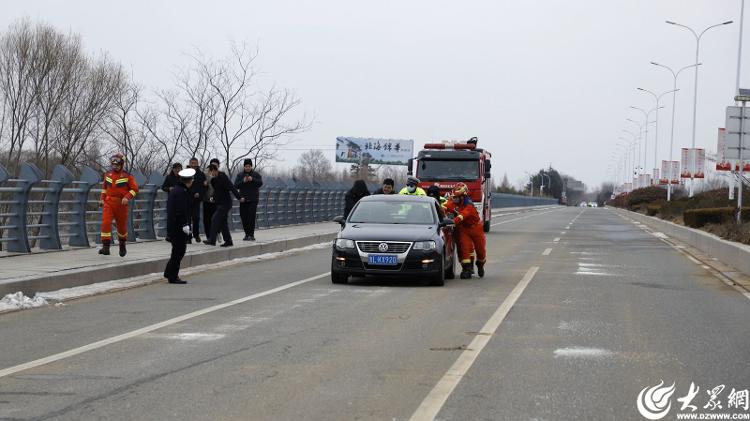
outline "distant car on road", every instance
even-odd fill
[[[594,208],[598,207],[598,206],[597,202],[592,202],[594,201],[590,202],[589,202],[588,206],[590,207],[594,207]]]
[[[579,205],[579,207],[587,207],[588,205],[588,203],[584,201],[583,203],[582,201]]]
[[[340,215],[333,220],[343,225],[333,245],[331,269],[332,282],[336,284],[347,283],[350,276],[378,275],[383,276],[398,276],[409,279],[415,276],[426,276],[431,285],[442,286],[445,279],[454,279],[457,260],[453,238],[453,220],[439,218],[442,214],[436,201],[432,197],[403,195],[376,195],[363,198],[356,204],[346,220]]]

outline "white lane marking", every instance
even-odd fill
[[[585,358],[597,358],[606,357],[610,356],[614,354],[613,352],[605,349],[597,348],[573,347],[569,347],[565,348],[559,348],[554,351],[554,356],[557,357]]]
[[[320,279],[329,275],[330,271],[312,277],[282,285],[278,287],[244,297],[221,304],[216,305],[192,312],[119,335],[76,348],[46,357],[11,367],[0,370],[0,378],[8,376],[19,372],[48,364],[129,339],[169,326],[210,313],[270,295],[301,285]]]
[[[439,412],[449,397],[462,379],[467,373],[483,349],[490,340],[515,303],[538,271],[539,267],[530,268],[516,286],[467,347],[429,393],[411,417],[411,421],[433,420]]]
[[[556,211],[558,209],[554,209],[549,211],[536,214],[532,214],[524,217],[515,218],[510,220],[505,221],[496,223],[491,225],[492,227],[503,224],[512,222],[529,218],[536,216],[538,216]]]
[[[557,237],[553,239],[553,243],[554,241],[555,243],[560,241],[560,237]]]
[[[567,234],[566,233],[566,231],[561,231],[561,235]]]
[[[542,255],[544,256],[548,256],[551,253],[552,249],[553,248],[547,248],[543,251]]]
[[[669,237],[665,234],[661,232],[654,232],[651,234],[658,238],[662,238],[665,239]]]
[[[693,257],[689,255],[686,255],[686,257],[694,263],[700,265],[703,263]]]

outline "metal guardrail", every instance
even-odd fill
[[[100,242],[101,210],[98,205],[101,191],[101,174],[89,167],[79,169],[78,180],[70,170],[60,165],[55,167],[49,180],[43,179],[43,173],[32,163],[21,163],[18,178],[13,178],[4,167],[0,164],[0,245],[3,251],[18,253],[29,253],[33,250],[59,250],[65,246],[76,247],[88,247]],[[256,229],[329,221],[335,216],[341,214],[344,208],[344,197],[351,184],[334,182],[313,183],[271,178],[264,180],[264,185],[260,192],[256,223]],[[165,177],[155,172],[147,177],[135,170],[133,175],[139,187],[139,192],[131,203],[128,225],[128,241],[157,240],[166,236],[166,204],[167,194],[160,189]],[[235,199],[229,222],[231,230],[238,230],[242,227],[238,203]],[[370,189],[374,190],[380,186],[370,185]]]
[[[100,242],[101,210],[98,205],[101,191],[101,174],[89,167],[79,168],[77,180],[70,170],[61,165],[55,166],[49,179],[44,179],[42,172],[31,163],[21,163],[16,179],[0,164],[0,246],[4,252],[28,253],[34,250],[58,250],[64,247],[87,247]],[[268,178],[261,189],[257,211],[256,228],[261,229],[326,221],[343,212],[345,192],[352,186],[349,182],[326,182],[316,183]],[[155,240],[166,237],[166,193],[160,189],[165,177],[153,172],[148,177],[135,170],[133,175],[139,187],[139,192],[131,203],[128,224],[129,242]],[[493,193],[493,207],[536,205],[557,203],[551,199]],[[235,199],[229,222],[231,230],[240,230],[242,225],[237,201]],[[372,184],[368,188],[373,191],[380,186]]]

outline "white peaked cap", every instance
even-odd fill
[[[187,168],[182,170],[178,173],[179,177],[185,179],[192,179],[196,173],[195,169],[191,168]]]

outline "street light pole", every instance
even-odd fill
[[[640,111],[644,114],[645,120],[645,135],[644,148],[643,169],[645,173],[645,166],[647,165],[647,161],[648,131],[648,127],[651,121],[649,121],[649,117],[652,112],[657,111],[661,107],[654,108],[647,112],[641,108],[633,106],[630,106],[630,108]]]
[[[663,96],[669,93],[675,92],[680,89],[676,88],[672,90],[661,93],[663,94],[658,95],[651,91],[646,89],[640,88],[636,89],[650,94],[654,97],[656,104],[656,114],[655,119],[656,125],[655,129],[654,150],[654,165],[653,169],[657,171],[658,139],[658,133],[659,135],[658,126],[658,118],[659,114],[658,109],[664,107],[660,107],[660,101]]]
[[[683,67],[676,72],[671,68],[665,65],[652,61],[651,64],[668,70],[673,75],[673,97],[671,123],[670,136],[669,159],[669,163],[668,167],[669,171],[669,176],[667,201],[671,201],[672,184],[671,181],[673,177],[672,170],[674,132],[676,97],[676,92],[680,89],[677,89],[677,78],[682,71],[692,67],[700,66],[703,63],[697,63]]]
[[[694,30],[688,26],[671,21],[665,21],[668,24],[686,29],[692,33],[696,41],[696,46],[694,63],[699,63],[699,54],[700,40],[707,31],[713,28],[733,23],[732,20],[713,25],[706,28],[699,34]],[[696,126],[697,110],[698,76],[698,66],[695,67],[694,90],[693,112],[692,131],[692,138],[691,149],[695,149]],[[691,181],[690,185],[689,196],[692,197],[694,193],[694,174],[696,166],[696,155],[693,150],[693,155],[691,173]]]

